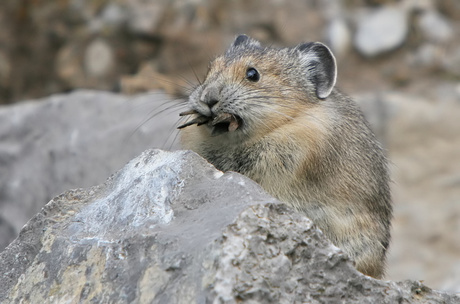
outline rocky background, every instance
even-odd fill
[[[339,85],[349,93],[367,90],[407,90],[430,95],[435,99],[458,98],[458,88],[454,85],[460,76],[460,41],[454,38],[459,36],[460,3],[455,0],[326,0],[268,1],[262,0],[248,1],[173,0],[100,0],[96,1],[74,0],[29,0],[23,1],[5,0],[0,2],[0,103],[8,103],[84,87],[129,92],[161,87],[172,93],[186,93],[183,86],[188,87],[203,75],[210,59],[227,47],[237,33],[246,33],[266,43],[291,46],[303,41],[321,40],[329,44],[339,59]]]
[[[396,280],[409,279],[424,280],[430,287],[460,292],[460,39],[460,2],[456,0],[367,0],[241,1],[97,0],[27,1],[3,0],[0,4],[0,103],[11,103],[81,88],[115,91],[130,94],[160,89],[176,97],[184,96],[205,73],[210,58],[224,50],[237,33],[246,33],[266,43],[283,46],[291,46],[303,41],[320,40],[330,45],[337,57],[339,65],[338,87],[359,101],[379,136],[386,146],[393,166],[395,213],[393,240],[389,258],[388,279]],[[158,120],[162,115],[153,116],[159,104],[168,98],[150,95],[157,102],[149,104],[147,94],[138,99],[81,92],[66,97],[60,96],[0,109],[0,234],[5,245],[32,215],[52,197],[70,188],[97,184],[147,147],[169,148],[172,144],[158,143],[161,134],[167,138],[174,127]],[[129,142],[118,138],[122,131],[132,135]],[[125,153],[127,145],[137,148]],[[137,129],[149,117],[153,118]],[[68,165],[69,157],[75,166]],[[26,206],[17,202],[31,202]]]

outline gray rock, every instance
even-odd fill
[[[0,107],[0,216],[9,228],[5,234],[0,234],[0,250],[15,238],[21,227],[53,197],[67,189],[92,186],[100,183],[134,157],[146,149],[154,147],[169,149],[177,146],[176,134],[174,125],[178,118],[178,108],[171,108],[156,116],[154,114],[173,104],[166,95],[157,92],[131,97],[102,92],[88,91],[78,91],[67,95],[57,95],[38,101],[26,102],[12,106]]]
[[[131,30],[133,33],[147,35],[154,35],[158,31],[158,27],[162,21],[162,17],[166,10],[167,10],[168,6],[164,0],[160,1],[142,1],[136,0],[129,2],[128,11],[129,16],[127,25],[129,30]]]
[[[115,66],[115,57],[112,49],[104,39],[98,38],[91,42],[87,47],[85,51],[84,64],[85,70],[90,77],[107,77],[113,70]]]
[[[430,10],[425,12],[420,16],[419,20],[418,25],[423,32],[426,38],[430,41],[436,43],[442,43],[450,41],[454,36],[454,32],[451,26],[447,20],[443,16],[434,10]]]
[[[408,33],[408,18],[406,10],[404,9],[392,6],[384,6],[368,12],[359,20],[354,40],[354,45],[359,52],[364,55],[370,57],[374,56],[393,50],[402,45]]]
[[[460,301],[458,297],[432,290],[420,283],[408,281],[399,283],[378,281],[357,272],[344,254],[329,242],[310,220],[297,214],[267,195],[256,183],[236,173],[222,173],[192,152],[180,151],[171,153],[158,150],[148,150],[128,164],[101,186],[69,191],[55,198],[27,223],[20,235],[0,256],[0,302],[5,303],[39,302],[70,303],[92,302],[97,303],[323,303],[452,303]]]
[[[65,83],[68,87],[84,87],[86,82],[84,70],[81,64],[83,61],[84,47],[80,45],[76,44],[68,44],[61,47],[57,53],[55,61],[55,67],[56,73],[61,81]]]
[[[344,19],[336,18],[329,23],[327,30],[326,38],[328,43],[335,55],[335,56],[339,58],[344,56],[350,48],[351,42],[351,33],[349,28]]]
[[[101,18],[103,23],[110,26],[117,28],[122,26],[126,22],[129,20],[127,13],[125,9],[122,5],[115,3],[108,3],[104,8],[101,14]]]
[[[386,142],[391,164],[392,178],[394,182],[393,197],[395,204],[395,218],[393,222],[392,241],[391,248],[389,252],[387,278],[392,280],[413,279],[422,280],[426,284],[438,289],[448,288],[460,294],[460,284],[455,285],[455,282],[460,282],[460,273],[456,267],[460,250],[459,236],[460,232],[460,132],[460,99],[455,94],[457,83],[453,81],[449,86],[445,85],[438,87],[428,84],[430,91],[423,96],[419,96],[397,92],[384,92],[381,97],[388,110],[386,125]]]
[[[445,49],[437,43],[425,43],[419,47],[408,57],[408,61],[412,66],[423,67],[438,67],[442,66],[442,62],[445,57]]]

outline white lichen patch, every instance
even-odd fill
[[[69,226],[69,231],[74,235],[80,235],[84,237],[100,237],[110,241],[110,236],[117,236],[124,228],[141,226],[152,227],[158,224],[167,224],[173,219],[174,213],[170,204],[180,192],[183,184],[179,176],[181,171],[183,151],[171,152],[156,150],[150,150],[128,163],[111,181],[106,191],[111,191],[101,198],[83,207],[75,217],[75,221]]]

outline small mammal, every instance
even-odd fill
[[[198,153],[220,170],[238,172],[256,181],[270,194],[312,219],[332,242],[346,252],[355,262],[357,269],[363,273],[376,278],[383,277],[386,252],[389,244],[392,210],[387,162],[382,149],[358,107],[351,99],[343,95],[335,89],[336,77],[336,61],[328,47],[321,43],[304,43],[292,48],[274,48],[264,47],[257,41],[245,35],[239,35],[224,55],[216,58],[211,64],[205,80],[191,93],[187,104],[190,110],[180,114],[193,118],[180,127],[182,146]]]

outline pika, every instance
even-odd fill
[[[189,110],[180,114],[190,117],[189,121],[180,126],[182,147],[195,151],[220,170],[239,172],[260,184],[268,193],[310,218],[332,242],[348,254],[355,262],[356,268],[364,274],[380,279],[384,273],[386,252],[389,245],[392,209],[387,162],[380,144],[376,139],[358,106],[335,88],[337,71],[336,60],[329,48],[320,42],[303,43],[291,48],[280,48],[264,47],[257,41],[245,35],[239,35],[224,54],[212,61],[205,80],[191,94],[187,102]]]

